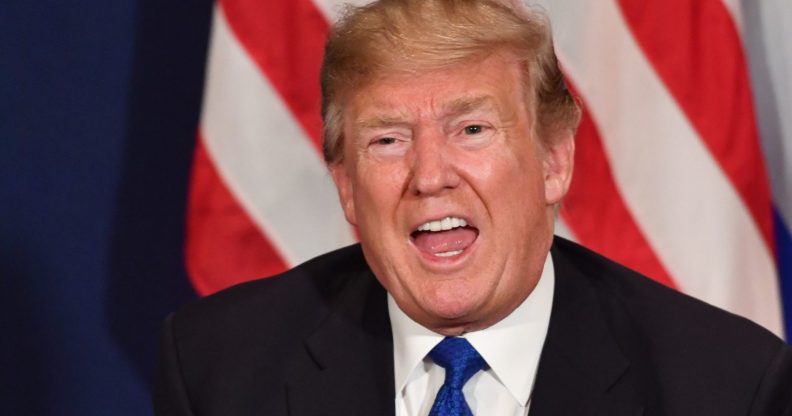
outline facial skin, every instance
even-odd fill
[[[517,60],[506,52],[491,55],[480,62],[465,63],[449,69],[417,75],[384,77],[357,91],[344,106],[344,159],[330,166],[347,220],[357,227],[366,259],[378,279],[408,316],[429,329],[448,336],[489,327],[509,314],[529,295],[537,283],[552,240],[554,208],[567,191],[571,177],[574,145],[571,133],[557,139],[548,147],[532,136],[532,124]],[[423,223],[448,217],[464,219],[469,226],[445,235],[416,231]]]

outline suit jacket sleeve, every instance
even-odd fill
[[[160,350],[154,387],[153,398],[153,404],[156,416],[193,416],[182,374],[178,351],[173,333],[173,313],[166,318],[162,332]]]

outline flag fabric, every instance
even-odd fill
[[[560,211],[557,232],[674,288],[753,320],[780,336],[792,330],[792,250],[789,227],[792,222],[792,88],[792,82],[785,76],[792,68],[792,46],[782,40],[792,36],[784,20],[792,19],[792,5],[778,1],[741,3],[737,0],[610,0],[595,2],[580,0],[548,0],[536,2],[551,17],[557,53],[571,89],[581,98],[585,112],[576,139],[576,168],[570,192]],[[187,221],[186,262],[192,284],[202,296],[246,280],[276,273],[317,255],[354,242],[354,232],[344,220],[330,176],[321,157],[320,97],[318,79],[324,40],[329,27],[342,11],[340,0],[218,0],[214,12],[202,113],[193,165]]]

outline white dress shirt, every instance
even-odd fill
[[[474,415],[527,415],[539,360],[548,329],[554,290],[554,270],[551,257],[548,252],[540,279],[533,291],[520,306],[504,319],[488,328],[463,335],[486,361],[487,365],[467,382],[463,388],[463,393]],[[432,362],[427,353],[445,337],[431,331],[412,320],[398,307],[394,299],[388,294],[388,305],[394,342],[395,408],[397,416],[421,416],[428,415],[438,391],[444,382],[445,370]]]

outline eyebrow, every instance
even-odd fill
[[[468,113],[485,108],[494,108],[495,99],[488,95],[483,96],[465,97],[455,99],[451,101],[443,106],[443,113],[444,117],[451,117],[462,114]],[[403,125],[409,125],[402,116],[395,115],[379,115],[373,117],[357,120],[356,125],[362,129],[373,129]]]
[[[384,127],[390,127],[392,126],[406,124],[403,118],[396,116],[375,116],[375,117],[359,120],[356,123],[359,128],[368,129],[374,129]]]

